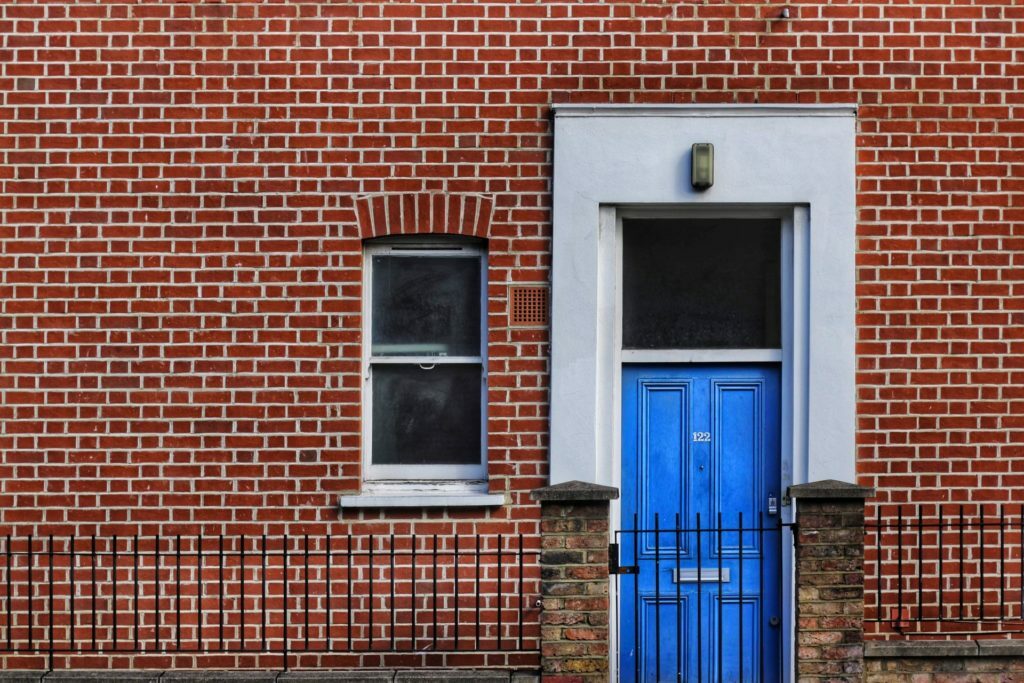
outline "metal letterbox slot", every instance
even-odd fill
[[[720,572],[717,568],[687,569],[674,568],[673,571],[673,582],[678,583],[698,583],[698,570],[699,572],[699,581],[702,583],[726,583],[730,582],[730,568],[723,568]]]

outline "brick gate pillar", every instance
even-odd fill
[[[872,489],[832,480],[791,486],[788,495],[796,501],[796,678],[799,683],[821,681],[854,683],[863,680],[864,654],[863,620],[864,612],[864,500],[874,494]]]
[[[607,681],[609,673],[609,581],[608,577],[609,501],[618,498],[618,490],[611,487],[574,481],[533,490],[532,497],[541,502],[541,589],[543,604],[540,621],[542,678],[547,683],[575,683]]]

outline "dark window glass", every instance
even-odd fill
[[[481,369],[480,365],[439,364],[428,370],[415,365],[395,364],[377,364],[372,369],[372,458],[374,464],[442,465],[447,464],[479,464],[481,460]]]
[[[628,349],[711,348],[780,348],[780,222],[772,219],[718,219],[710,220],[644,219],[625,221],[623,229],[623,346]]]
[[[372,257],[372,354],[379,356],[414,355],[459,356],[480,356],[480,335],[481,294],[480,285],[480,258],[430,256],[399,256],[381,255]]]

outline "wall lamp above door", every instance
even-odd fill
[[[693,143],[691,150],[691,184],[694,189],[700,191],[706,190],[712,186],[714,181],[714,148],[712,143]]]

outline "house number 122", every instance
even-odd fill
[[[710,432],[696,431],[692,433],[693,435],[693,442],[711,442],[711,436]]]

